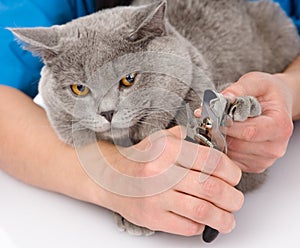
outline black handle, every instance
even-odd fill
[[[202,237],[203,241],[207,243],[209,243],[215,240],[219,233],[219,231],[208,226],[205,226],[204,233],[203,231]]]
[[[203,241],[207,243],[209,243],[216,239],[217,235],[218,237],[219,232],[217,230],[212,228],[208,226],[205,226],[204,233],[203,231],[202,237]],[[192,138],[188,136],[184,139],[187,141],[192,143],[199,144],[199,143]]]

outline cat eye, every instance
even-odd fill
[[[83,85],[77,84],[73,84],[72,86],[71,84],[71,89],[74,94],[78,96],[85,96],[90,92],[89,88]]]
[[[138,73],[133,73],[129,74],[124,77],[120,80],[120,85],[126,87],[130,87],[134,84],[137,74]]]

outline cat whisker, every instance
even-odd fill
[[[159,127],[153,123],[145,121],[138,121],[137,124],[138,125],[142,126],[147,125],[154,128],[155,128]]]
[[[157,119],[165,121],[167,121],[175,117],[172,115],[168,115],[169,118],[164,117],[161,112],[153,112],[149,113],[145,113],[140,115],[145,118],[146,117],[151,117],[153,119],[157,118]]]
[[[185,108],[185,106],[175,106],[172,108],[166,108],[168,109],[161,107],[153,107],[142,109],[145,110],[154,111],[154,110],[162,112],[167,112],[177,110],[175,111],[184,110]]]

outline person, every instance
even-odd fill
[[[233,99],[235,97],[245,95],[252,95],[258,98],[262,105],[263,109],[263,115],[257,118],[250,119],[245,123],[241,123],[235,122],[232,127],[227,130],[228,153],[229,157],[235,161],[244,172],[260,173],[264,171],[268,168],[279,158],[285,154],[289,140],[292,134],[293,128],[293,121],[300,119],[300,101],[299,97],[300,89],[300,55],[284,72],[273,75],[259,72],[252,72],[245,75],[223,92],[223,95]],[[279,3],[287,15],[291,17],[297,28],[300,35],[300,5],[299,1],[291,0],[273,0]],[[200,108],[195,114],[199,116],[201,112]]]
[[[235,224],[233,213],[243,206],[244,195],[233,187],[239,182],[241,175],[241,169],[262,171],[251,164],[251,154],[247,161],[233,154],[233,160],[221,153],[215,171],[204,181],[199,181],[199,177],[203,172],[203,163],[209,152],[208,148],[183,141],[182,131],[179,126],[165,132],[165,148],[162,154],[156,159],[141,165],[122,156],[113,145],[103,142],[98,142],[103,154],[115,168],[125,174],[138,177],[155,175],[163,170],[164,166],[180,162],[180,167],[186,171],[186,176],[177,184],[162,193],[147,197],[133,198],[115,194],[100,187],[85,173],[79,162],[74,148],[64,144],[59,140],[50,125],[43,109],[33,103],[32,98],[35,94],[37,78],[26,79],[26,75],[32,75],[33,69],[38,71],[39,67],[26,67],[34,62],[28,64],[25,52],[22,56],[11,47],[11,43],[1,43],[1,50],[6,51],[12,48],[13,54],[22,62],[17,64],[10,54],[0,59],[1,70],[11,70],[6,79],[2,73],[0,89],[0,109],[2,117],[0,121],[0,168],[11,176],[24,182],[44,189],[60,193],[84,201],[90,202],[117,212],[133,223],[147,227],[151,229],[189,236],[202,233],[206,224],[224,233],[228,233],[234,228]],[[94,11],[92,2],[80,0],[66,1],[78,11],[75,17]],[[183,143],[186,148],[183,155],[187,157],[190,150],[199,150],[193,164],[183,161],[173,161],[178,158],[179,146]],[[255,143],[243,141],[244,133],[240,137],[228,131],[232,139],[231,146],[239,142],[244,142],[242,152],[244,152]],[[294,99],[285,97],[281,90],[277,90],[282,99],[278,104],[285,105],[289,112]],[[19,0],[12,3],[0,3],[2,7],[11,4],[5,10],[17,8],[18,4],[29,4],[35,0]],[[238,86],[227,90],[228,94],[236,94],[249,93],[246,87],[243,93]],[[137,146],[141,150],[148,148],[149,140],[145,139]],[[27,13],[26,9],[22,8],[22,18],[27,20],[24,16],[33,16],[32,9]],[[51,2],[55,8],[55,1],[43,1],[46,11],[39,14],[47,13],[50,8],[46,6]],[[280,133],[277,123],[270,121],[270,127]],[[277,99],[271,94],[266,100],[277,103]],[[284,143],[288,141],[291,130],[286,131]],[[48,22],[44,25],[58,24],[59,22]],[[248,78],[246,77],[235,85],[243,85],[242,81]],[[249,135],[246,139],[250,137],[249,141],[257,141]],[[290,120],[288,113],[284,120]],[[18,10],[14,16],[20,16]],[[271,138],[265,135],[265,141]],[[70,14],[75,9],[69,8]],[[1,36],[3,33],[3,26],[1,26]],[[239,128],[234,125],[231,130]],[[0,9],[2,15],[5,9]],[[279,157],[282,153],[273,155]],[[289,87],[296,87],[294,83]],[[60,17],[65,16],[60,12]],[[280,77],[284,80],[283,73]],[[263,94],[260,99],[265,99]],[[269,113],[264,110],[264,115]],[[271,121],[274,116],[270,115]],[[21,72],[16,70],[22,68]]]
[[[174,187],[160,194],[149,197],[132,198],[115,194],[100,187],[90,178],[86,174],[80,164],[74,148],[67,146],[61,142],[51,128],[44,111],[32,102],[32,97],[36,94],[37,82],[36,74],[32,75],[31,71],[40,69],[41,64],[33,58],[29,58],[30,54],[13,44],[13,38],[4,26],[27,26],[36,21],[36,25],[49,25],[58,24],[68,20],[94,11],[92,1],[84,0],[66,1],[65,5],[60,1],[17,0],[13,2],[1,2],[1,32],[7,39],[1,39],[1,45],[6,53],[1,53],[1,71],[10,73],[1,73],[0,100],[0,110],[3,117],[0,122],[0,168],[7,173],[24,182],[44,189],[64,194],[77,199],[99,205],[119,213],[132,222],[152,229],[184,235],[194,235],[202,232],[205,223],[223,232],[230,232],[234,226],[234,218],[232,212],[241,208],[243,201],[243,195],[233,187],[240,180],[241,170],[225,155],[213,175],[205,184],[191,185],[187,180],[183,180]],[[176,129],[168,131],[166,150],[158,160],[150,162],[141,169],[139,165],[121,156],[114,146],[103,142],[99,142],[106,158],[112,159],[111,164],[115,166],[127,164],[123,173],[142,176],[149,175],[165,165],[173,164],[172,158],[178,153],[178,144],[182,142],[180,130]],[[197,163],[192,171],[186,169],[188,178],[198,178],[201,173],[201,163]],[[198,149],[196,145],[189,143],[189,148]],[[59,5],[62,10],[57,12],[53,10]],[[33,15],[36,20],[29,20]],[[196,160],[201,161],[200,154]],[[190,167],[182,162],[182,166]],[[62,13],[66,11],[66,18]],[[28,20],[22,24],[23,19]],[[18,14],[22,9],[22,15]],[[204,151],[201,155],[205,156]]]
[[[223,94],[232,97],[248,94],[256,96],[260,101],[263,107],[263,115],[255,119],[250,120],[243,124],[235,122],[232,127],[227,130],[227,141],[229,145],[229,157],[238,163],[239,167],[245,172],[260,173],[264,171],[272,165],[276,160],[284,155],[286,151],[288,143],[293,131],[293,121],[300,119],[300,103],[298,94],[300,93],[300,85],[298,81],[300,77],[300,56],[296,60],[284,73],[272,75],[264,73],[254,72],[244,75],[238,82],[227,89]],[[248,86],[252,84],[252,88]]]

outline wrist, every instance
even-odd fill
[[[298,79],[292,74],[284,72],[285,73],[280,73],[273,75],[275,76],[281,80],[284,84],[284,86],[289,93],[290,94],[286,97],[289,97],[292,103],[291,110],[292,119],[295,120],[296,120],[300,119],[300,105],[298,101],[299,97],[300,89],[300,82],[298,82]]]
[[[53,175],[52,187],[50,190],[63,194],[75,199],[82,201],[87,202],[111,209],[112,207],[110,201],[111,197],[107,191],[102,188],[89,177],[81,163],[77,153],[74,147],[61,143],[53,152],[53,159],[48,162],[50,167],[56,167],[57,175]],[[54,184],[53,181],[58,181]]]
[[[79,160],[83,158],[78,157],[78,152],[72,146],[65,146],[64,150],[60,148],[61,158],[64,153],[64,159],[60,161],[61,165],[66,167],[66,163],[68,163],[70,169],[64,171],[68,174],[64,175],[65,181],[63,185],[66,194],[73,198],[90,203],[118,212],[126,206],[120,206],[120,202],[124,201],[124,197],[114,193],[101,184],[101,178],[97,178],[97,168],[94,177],[88,173],[93,173],[93,171],[87,172],[85,167]],[[84,156],[84,152],[87,151],[88,157],[89,160],[85,163],[91,163],[92,167],[95,168],[99,167],[99,170],[103,171],[106,175],[106,179],[110,177],[108,172],[108,170],[103,167],[110,166],[113,171],[117,171],[124,175],[133,175],[136,168],[135,163],[130,163],[118,150],[116,146],[106,142],[98,141],[99,153],[95,154],[89,152],[94,150],[93,149],[94,144],[81,148],[87,150],[81,150],[80,153],[83,151],[82,155]],[[112,184],[116,183],[112,177],[111,182]]]

